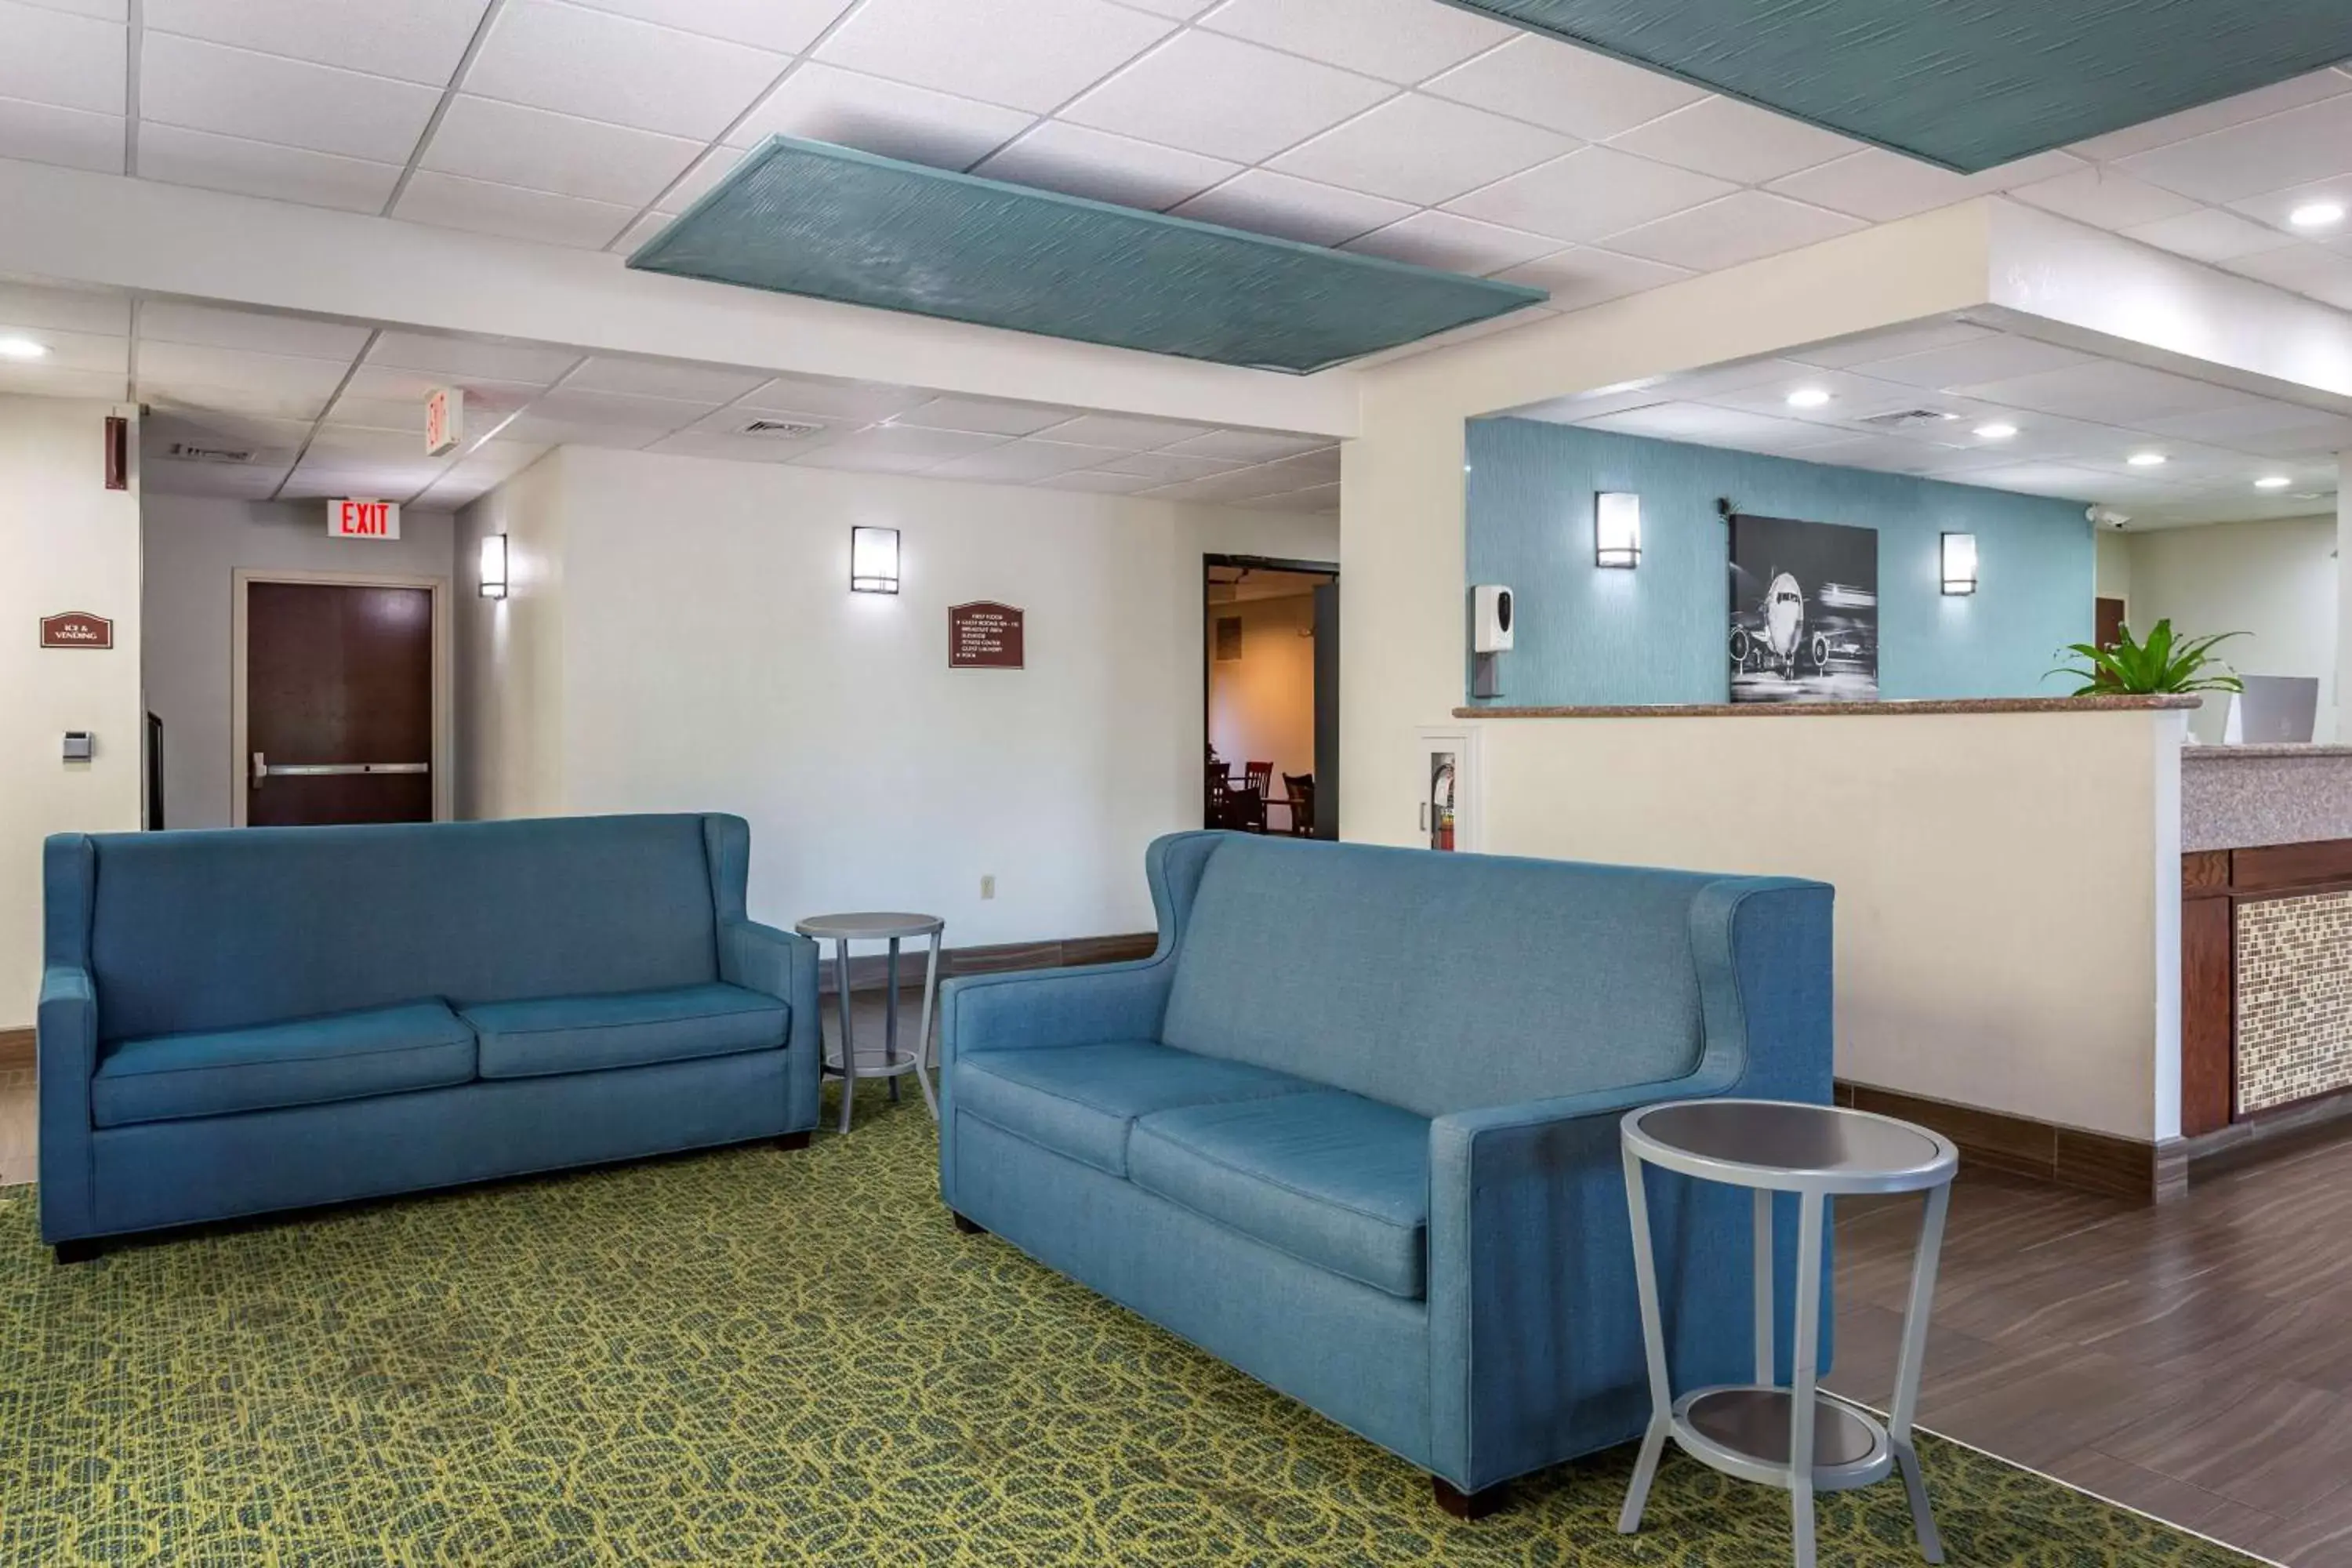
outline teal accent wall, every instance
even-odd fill
[[[1516,647],[1502,661],[1503,704],[1715,703],[1727,700],[1728,529],[1716,512],[1719,496],[1748,513],[1870,527],[1879,531],[1880,697],[1969,698],[2063,693],[2068,686],[2043,679],[2065,645],[2092,636],[2095,539],[2081,503],[1517,419],[1473,420],[1466,434],[1469,583],[1508,584],[1517,595]],[[1593,557],[1593,498],[1598,491],[1632,491],[1642,496],[1643,559],[1633,571],[1597,568]],[[1974,532],[1980,555],[1979,593],[1948,597],[1939,592],[1940,534]]]

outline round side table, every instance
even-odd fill
[[[1945,1559],[1911,1436],[1942,1235],[1958,1153],[1945,1138],[1897,1120],[1843,1108],[1745,1100],[1704,1100],[1656,1105],[1629,1113],[1620,1125],[1653,1413],[1617,1528],[1636,1532],[1665,1439],[1713,1469],[1790,1491],[1795,1563],[1809,1568],[1815,1563],[1814,1495],[1872,1484],[1900,1467],[1922,1554],[1933,1564]],[[1754,1384],[1698,1388],[1675,1397],[1670,1383],[1643,1176],[1645,1163],[1690,1177],[1753,1189]],[[1890,1418],[1884,1426],[1865,1409],[1817,1387],[1824,1233],[1830,1199],[1842,1194],[1926,1193]],[[1791,1376],[1784,1388],[1775,1372],[1773,1203],[1782,1191],[1798,1195],[1800,1217]]]
[[[838,1041],[835,1052],[825,1057],[822,1070],[844,1079],[838,1131],[847,1133],[851,1125],[855,1082],[860,1079],[888,1078],[892,1100],[898,1099],[898,1078],[911,1072],[916,1078],[928,1109],[936,1121],[939,1108],[929,1078],[931,1024],[944,921],[937,916],[903,912],[855,912],[823,915],[803,920],[793,928],[800,935],[834,942],[838,1005]],[[851,942],[887,941],[888,946],[885,1044],[881,1052],[860,1055],[855,1047],[849,963]],[[919,1042],[915,1050],[901,1057],[898,1041],[899,955],[901,941],[926,935],[930,941],[921,1009]]]

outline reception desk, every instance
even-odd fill
[[[2352,745],[2186,747],[2181,761],[2182,883],[2182,1133],[2210,1148],[2250,1143],[2352,1112]]]

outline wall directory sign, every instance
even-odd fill
[[[112,620],[86,612],[71,611],[43,617],[39,622],[41,648],[110,649],[113,647]]]
[[[1024,613],[1021,608],[1000,603],[984,601],[950,606],[950,668],[1023,668],[1024,657]]]
[[[394,541],[400,539],[400,509],[397,503],[380,500],[349,499],[327,500],[327,531],[330,537]]]

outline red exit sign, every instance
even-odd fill
[[[400,536],[400,510],[398,504],[381,500],[345,499],[327,501],[328,534],[332,537],[379,540],[397,540]]]

